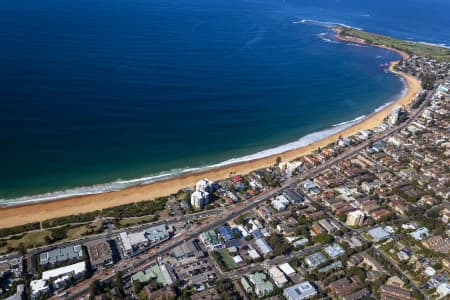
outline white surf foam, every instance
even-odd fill
[[[363,116],[360,116],[352,120],[348,121],[346,121],[332,125],[332,127],[336,127],[345,125],[350,124],[352,124],[362,120],[367,116],[365,115],[361,115]]]
[[[292,22],[292,23],[297,24],[309,24],[321,26],[329,28],[332,27],[336,26],[340,26],[348,28],[352,28],[360,30],[362,30],[362,28],[351,26],[347,24],[344,23],[334,22],[323,21],[310,19],[300,19],[302,20]]]

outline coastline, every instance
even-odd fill
[[[344,137],[352,135],[363,129],[373,128],[381,124],[395,106],[405,105],[413,101],[416,95],[421,89],[420,82],[412,76],[395,71],[394,67],[397,62],[391,62],[389,70],[405,79],[407,89],[406,93],[394,101],[351,126],[330,135],[320,140],[299,148],[247,161],[221,165],[207,169],[181,175],[147,184],[128,187],[119,190],[79,196],[72,196],[65,198],[12,206],[0,208],[0,228],[20,225],[25,223],[41,221],[52,218],[98,210],[105,208],[139,201],[147,200],[177,192],[181,188],[192,186],[200,179],[206,177],[212,180],[218,180],[228,177],[231,172],[246,174],[258,169],[273,165],[277,157],[281,157],[283,161],[292,160],[303,155],[311,153],[319,147],[323,147],[335,141],[340,136]],[[358,43],[357,41],[344,39],[337,34],[336,38],[343,42]],[[405,53],[385,47],[378,46],[398,53],[405,58],[409,56]]]

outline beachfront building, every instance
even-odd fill
[[[388,120],[390,124],[390,125],[394,126],[400,123],[404,118],[406,114],[406,112],[403,108],[399,107],[395,107],[397,108],[394,108],[389,116]]]
[[[192,207],[196,208],[200,208],[200,209],[207,205],[209,202],[209,194],[208,192],[200,191],[194,191],[191,195],[191,203]]]
[[[133,256],[154,246],[169,239],[172,231],[172,228],[164,224],[156,226],[150,227],[138,232],[128,233],[130,232],[121,232],[118,236],[118,242],[122,251],[123,255],[127,257]]]
[[[199,191],[209,193],[213,193],[216,188],[216,183],[205,178],[200,180],[196,183],[196,191]]]
[[[291,287],[284,289],[284,290],[283,294],[286,299],[291,300],[299,300],[308,299],[316,295],[317,291],[311,283],[307,281],[300,283]]]

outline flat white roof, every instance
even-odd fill
[[[59,268],[46,271],[45,270],[42,274],[42,279],[47,280],[51,278],[56,278],[73,272],[74,274],[78,274],[84,272],[86,269],[85,263],[84,261],[75,264]]]
[[[299,299],[307,299],[316,294],[317,292],[315,288],[307,281],[300,283],[291,287],[285,289],[284,292],[285,297],[296,300]]]
[[[253,259],[259,258],[260,256],[258,252],[254,249],[253,249],[249,251],[248,252],[249,256]]]
[[[35,294],[39,292],[47,289],[48,288],[47,283],[47,281],[42,279],[37,279],[39,280],[34,280],[30,282],[30,286],[33,294]]]
[[[295,269],[291,267],[289,263],[283,263],[278,266],[279,268],[285,275],[289,276],[296,273]]]
[[[233,257],[234,262],[237,264],[241,263],[242,261],[243,263],[243,260],[241,256],[239,255],[237,255]]]
[[[126,232],[121,232],[119,235],[123,245],[124,249],[127,250],[127,251],[132,249],[132,246],[128,238],[128,236]]]

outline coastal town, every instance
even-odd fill
[[[422,90],[409,105],[395,106],[379,127],[360,130],[354,135],[339,138],[328,145],[291,161],[275,159],[272,166],[244,174],[231,173],[223,180],[213,181],[206,178],[171,195],[152,200],[113,207],[94,212],[56,218],[0,230],[0,299],[16,300],[23,299],[266,299],[342,299],[347,300],[370,299],[450,299],[450,247],[450,63],[414,55],[402,59],[394,68],[398,71],[416,77],[421,81]]]

